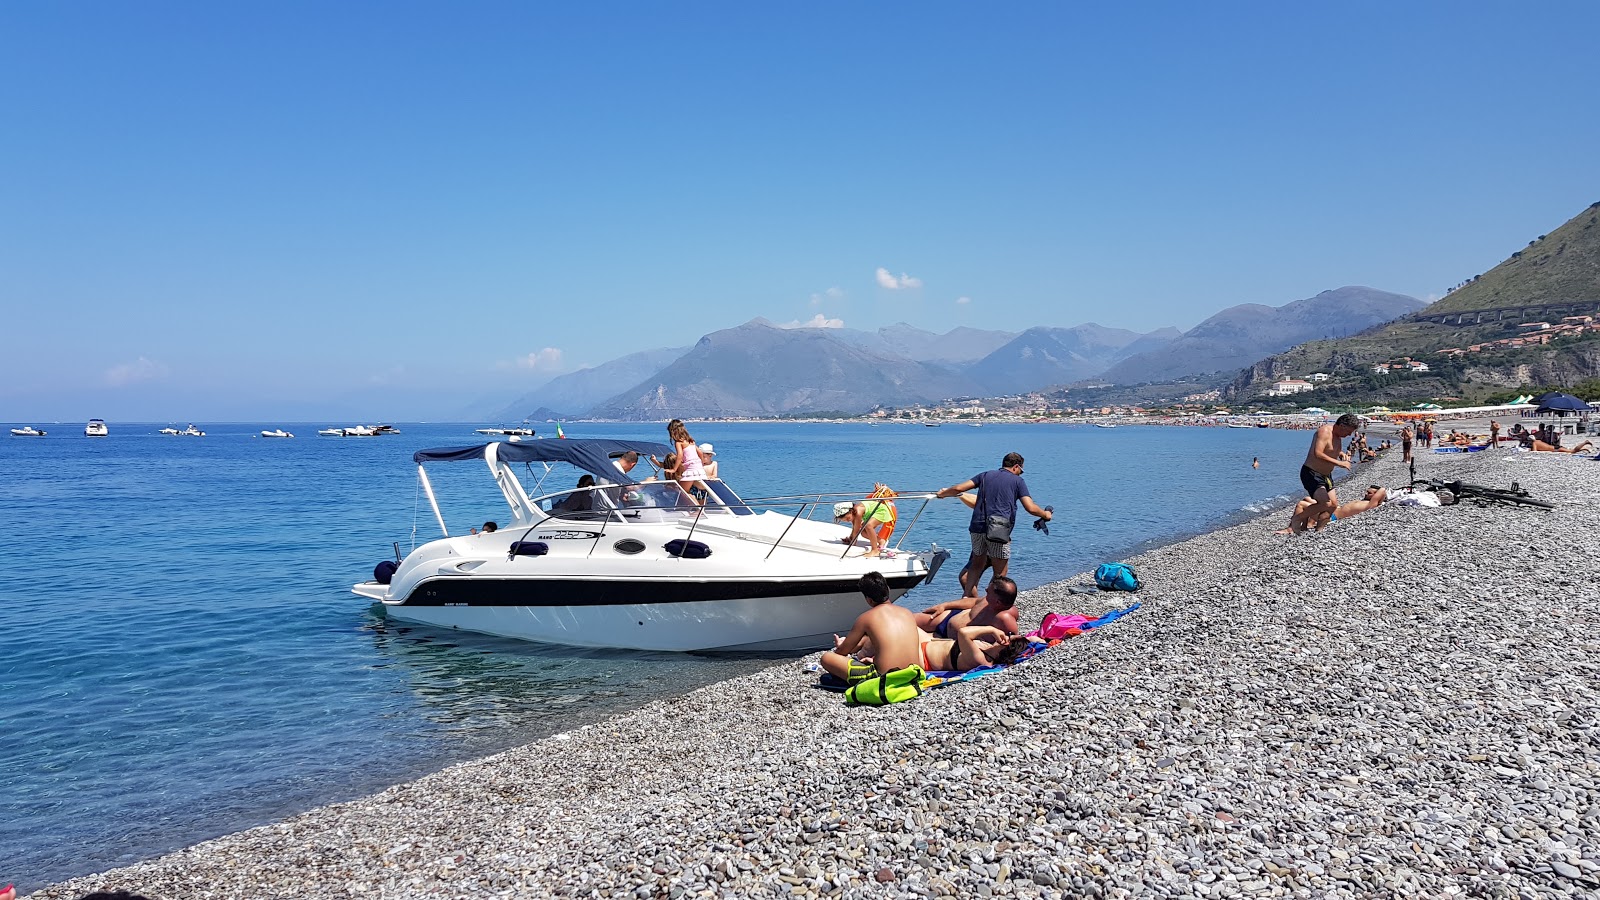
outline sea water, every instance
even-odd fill
[[[261,439],[259,431],[282,423],[209,426],[205,438],[158,435],[159,424],[112,423],[109,438],[85,438],[78,425],[47,426],[48,438],[0,437],[0,530],[10,542],[0,566],[0,875],[24,888],[124,864],[385,786],[767,665],[772,658],[563,649],[388,621],[378,606],[348,592],[379,561],[439,534],[409,458],[417,448],[482,443],[470,425],[402,425],[400,435],[320,438],[314,425],[287,426],[295,439]],[[745,498],[868,490],[879,480],[903,493],[954,485],[1020,451],[1034,500],[1055,507],[1048,536],[1019,521],[1010,573],[1027,589],[1284,502],[1299,492],[1297,474],[1310,434],[1268,429],[982,425],[690,423],[695,439],[715,443],[722,477]],[[952,566],[902,601],[914,609],[958,595],[955,576],[968,550],[966,507],[948,499],[930,504],[910,533],[908,549],[936,542],[953,550]],[[481,463],[430,467],[452,533],[508,514]],[[666,439],[664,426],[570,423],[568,436]],[[902,503],[902,535],[917,504]]]

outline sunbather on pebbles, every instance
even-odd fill
[[[1015,581],[1005,576],[996,576],[989,582],[984,596],[980,598],[964,597],[932,606],[915,616],[919,628],[942,639],[952,639],[960,629],[970,626],[995,626],[1010,634],[1018,633],[1016,602],[1018,591]]]

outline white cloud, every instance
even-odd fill
[[[519,368],[540,372],[552,372],[562,369],[563,353],[559,348],[547,347],[518,358],[514,364]]]
[[[815,306],[819,306],[828,301],[836,301],[844,298],[845,292],[840,288],[835,286],[829,288],[822,292],[818,293],[813,293],[810,297],[810,305]]]
[[[971,298],[967,296],[960,296],[954,301],[958,305],[967,305],[971,303]]]
[[[922,287],[922,279],[902,273],[898,278],[884,268],[880,267],[874,272],[878,285],[889,290],[900,290],[918,288]]]
[[[121,387],[141,382],[162,379],[169,373],[166,365],[141,356],[136,361],[117,365],[107,370],[104,375],[105,383],[113,387]]]
[[[819,313],[811,319],[803,322],[795,321],[780,325],[779,327],[788,329],[801,328],[844,328],[844,323],[842,319],[830,319]]]

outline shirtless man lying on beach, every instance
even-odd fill
[[[1312,525],[1319,530],[1329,522],[1348,519],[1359,513],[1374,509],[1388,500],[1388,491],[1381,486],[1373,485],[1366,490],[1362,499],[1338,505],[1333,513],[1305,523],[1299,530],[1304,531],[1306,524]],[[1299,516],[1302,510],[1314,502],[1311,498],[1301,499],[1296,507],[1295,515]]]
[[[1590,441],[1585,441],[1581,444],[1571,449],[1560,448],[1536,439],[1531,442],[1531,449],[1535,451],[1574,454],[1593,449],[1595,445]]]
[[[995,626],[1010,634],[1018,633],[1016,601],[1018,591],[1015,581],[1005,576],[995,576],[990,580],[983,598],[964,597],[932,606],[914,616],[919,628],[942,639],[952,639],[959,630],[969,626]]]
[[[1361,423],[1358,416],[1348,413],[1339,417],[1334,423],[1323,425],[1316,429],[1305,461],[1300,471],[1300,479],[1309,499],[1314,502],[1296,510],[1288,528],[1276,533],[1289,534],[1305,530],[1307,525],[1336,512],[1338,504],[1332,481],[1333,470],[1338,467],[1350,469],[1349,455],[1341,451],[1341,442],[1359,429]],[[1316,523],[1318,531],[1323,526]]]

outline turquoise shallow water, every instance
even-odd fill
[[[475,443],[471,425],[401,425],[402,434],[373,438],[319,438],[313,425],[283,425],[301,437],[278,441],[255,436],[275,423],[206,426],[204,439],[157,435],[162,424],[112,424],[109,438],[85,439],[81,425],[46,426],[47,439],[0,437],[0,527],[14,544],[0,568],[0,845],[0,883],[14,878],[22,889],[136,860],[377,788],[762,666],[771,659],[570,650],[388,623],[372,605],[348,592],[392,547],[437,536],[430,513],[418,503],[413,450]],[[1259,429],[962,425],[716,424],[693,426],[696,439],[715,442],[724,478],[745,497],[869,489],[879,479],[903,491],[935,489],[994,467],[1008,450],[1022,452],[1034,497],[1057,511],[1049,537],[1022,526],[1011,573],[1026,588],[1065,577],[1146,546],[1217,526],[1293,496],[1309,433]],[[936,503],[915,527],[910,546],[935,541],[957,549],[954,567],[907,597],[917,607],[956,596],[954,577],[965,548],[966,510],[953,500]],[[466,465],[434,478],[453,530],[505,514],[481,466]],[[575,424],[569,437],[664,437],[664,427]]]

